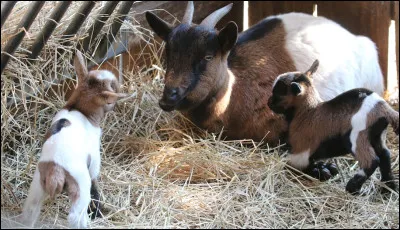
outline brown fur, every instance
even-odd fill
[[[70,198],[74,203],[79,197],[79,187],[76,181],[63,167],[52,161],[47,162],[39,162],[38,166],[39,168],[41,185],[45,192],[53,198],[58,194],[62,192],[66,186],[66,188]]]
[[[167,111],[177,109],[197,125],[212,132],[220,132],[224,128],[224,135],[229,139],[240,139],[249,138],[259,141],[263,139],[271,144],[276,144],[287,130],[287,123],[282,117],[275,114],[268,108],[267,101],[271,93],[272,85],[276,76],[282,73],[296,70],[294,63],[285,47],[285,40],[286,32],[282,21],[273,21],[258,27],[258,31],[243,35],[241,42],[235,45],[237,33],[237,26],[232,22],[228,23],[221,31],[210,31],[210,28],[200,27],[192,24],[189,29],[182,24],[174,28],[148,11],[146,17],[149,24],[157,34],[167,42],[167,66],[164,93],[160,101],[160,107]],[[213,59],[208,61],[205,70],[193,70],[193,66],[197,66],[202,58],[206,58],[210,50],[218,50]],[[191,92],[186,91],[192,80],[190,76],[192,71],[202,73]],[[179,104],[183,100],[177,100],[172,90],[177,88],[179,92],[186,92],[179,97],[187,99],[184,103]],[[220,18],[228,11],[223,9],[216,18]],[[214,43],[215,39],[219,41],[219,46]],[[217,39],[213,37],[216,33]]]
[[[109,79],[99,80],[95,77],[100,73],[96,70],[88,72],[82,56],[79,51],[77,53],[74,62],[75,69],[78,77],[78,85],[64,107],[64,109],[73,110],[77,110],[86,116],[93,125],[99,126],[101,120],[108,111],[112,110],[117,100],[125,95],[119,93],[120,85],[117,78],[110,80]]]
[[[284,47],[285,31],[282,24],[262,39],[245,44],[236,48],[235,52],[236,54],[231,61],[231,65],[229,69],[223,63],[219,62],[210,63],[210,67],[207,70],[209,78],[202,79],[197,87],[189,94],[188,98],[192,101],[203,101],[203,98],[209,89],[216,94],[211,101],[199,111],[193,111],[185,114],[192,120],[196,120],[196,116],[201,118],[201,122],[198,123],[199,126],[213,132],[219,132],[224,126],[225,134],[229,139],[237,139],[250,138],[254,140],[259,141],[263,139],[271,144],[277,143],[280,137],[287,129],[287,124],[281,116],[275,114],[268,108],[267,103],[268,99],[271,95],[271,90],[273,82],[277,75],[284,72],[293,71],[295,68],[294,64]],[[230,79],[234,79],[234,83],[231,87],[229,83]],[[229,99],[223,99],[230,90]],[[215,76],[218,76],[218,80],[215,84]],[[263,50],[258,48],[263,46]],[[274,57],[273,61],[270,57]]]

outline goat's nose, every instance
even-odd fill
[[[173,103],[174,102],[178,100],[179,98],[179,89],[177,88],[170,88],[165,90],[164,95],[166,100]]]

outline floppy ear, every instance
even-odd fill
[[[78,50],[77,50],[75,55],[74,62],[74,66],[77,76],[78,81],[78,85],[85,81],[85,80],[88,75],[88,71],[83,57],[81,52]]]
[[[166,22],[151,12],[147,11],[145,15],[146,15],[146,19],[148,23],[155,33],[161,38],[165,41],[167,40],[168,34],[172,31],[173,27],[172,25],[167,22]]]
[[[296,96],[300,94],[301,94],[302,90],[302,86],[298,83],[296,82],[292,82],[291,85],[291,89],[292,93]]]
[[[306,76],[311,78],[312,76],[316,71],[318,69],[319,63],[318,59],[316,59],[311,66],[305,73]]]
[[[235,22],[231,21],[219,32],[218,37],[219,42],[222,48],[222,52],[223,54],[231,50],[236,43],[237,39],[238,32],[238,28]]]
[[[120,99],[127,97],[129,95],[122,93],[116,93],[108,91],[104,91],[100,94],[105,98],[105,102],[109,104],[110,104],[114,103]]]

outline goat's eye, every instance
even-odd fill
[[[211,55],[206,55],[204,59],[207,61],[209,61],[213,59],[213,56]]]
[[[97,79],[91,78],[88,80],[88,84],[90,87],[96,85],[98,83]]]

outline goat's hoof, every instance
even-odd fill
[[[332,163],[326,164],[323,162],[318,162],[317,164],[313,165],[313,167],[308,170],[308,174],[313,177],[320,180],[321,181],[325,181],[336,175],[338,172],[336,165]]]
[[[335,176],[339,173],[337,165],[334,163],[330,163],[326,164],[326,165],[330,172],[332,176]]]
[[[346,191],[353,195],[355,195],[359,194],[360,191],[363,183],[365,182],[365,178],[359,175],[355,175],[354,177],[350,179],[346,186]]]
[[[87,210],[87,213],[90,214],[91,214],[91,218],[92,220],[96,218],[102,218],[101,211],[101,206],[99,201],[93,200],[92,200]]]
[[[398,191],[398,187],[396,183],[393,181],[381,181],[387,186],[391,189],[395,191]],[[384,187],[381,187],[381,193],[386,194],[392,193],[391,192],[391,191]]]

